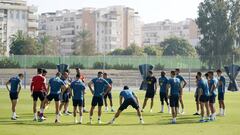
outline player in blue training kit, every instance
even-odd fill
[[[21,81],[23,78],[24,77],[22,73],[21,73],[19,74],[18,75],[18,76],[10,78],[10,80],[6,83],[6,87],[9,92],[10,97],[12,105],[12,115],[11,119],[13,120],[17,120],[17,116],[18,117],[16,113],[16,107],[18,100],[18,96],[21,90]],[[9,88],[8,84],[9,85],[10,83],[10,90]]]
[[[118,118],[122,111],[126,109],[130,105],[135,109],[136,109],[138,117],[139,117],[141,125],[142,124],[144,124],[143,118],[140,110],[139,103],[137,96],[133,93],[134,92],[127,87],[129,86],[124,86],[124,87],[120,94],[120,106],[118,110],[113,118],[108,124],[114,124],[116,118]],[[123,100],[124,98],[124,102]]]
[[[184,114],[184,110],[183,95],[183,90],[187,84],[186,80],[180,75],[180,69],[177,69],[175,70],[176,74],[176,78],[180,79],[181,85],[181,91],[180,95],[179,100],[182,110],[180,111],[178,107],[178,113],[183,114]]]
[[[109,98],[111,108],[111,112],[114,112],[113,106],[112,95],[111,90],[104,96],[105,111],[106,112],[108,112],[108,109],[107,98]],[[112,85],[113,83],[111,78],[108,78],[108,77],[107,73],[104,73],[103,76],[104,79],[111,85],[111,89],[112,89]],[[106,88],[105,92],[107,90]]]
[[[91,106],[90,113],[90,124],[92,124],[92,120],[93,112],[96,106],[98,105],[98,124],[101,124],[101,116],[103,103],[103,99],[106,94],[111,90],[111,85],[104,79],[103,78],[103,74],[102,72],[98,72],[98,77],[91,80],[88,84],[90,90],[93,95]],[[94,85],[94,89],[93,90],[92,85]],[[107,86],[107,91],[106,89]]]
[[[43,105],[47,105],[46,104],[54,99],[55,103],[55,115],[56,113],[55,123],[60,123],[60,108],[59,110],[60,106],[60,103],[61,91],[67,90],[66,89],[68,86],[63,82],[64,81],[60,79],[61,75],[61,74],[62,73],[58,72],[55,77],[51,78],[49,81],[48,86],[48,90],[47,88],[48,93],[49,93],[44,101],[45,104]],[[44,107],[45,109],[45,106]]]
[[[202,74],[203,73],[199,72],[197,74],[197,83],[198,95],[200,96],[199,101],[200,101],[201,117],[200,122],[208,122],[206,121],[210,120],[210,116],[209,103],[208,104],[209,100],[209,93],[208,80],[202,78]],[[207,118],[205,120],[204,117],[205,113],[204,108],[204,106],[206,110],[206,114]]]
[[[217,88],[218,86],[217,90],[218,88],[218,93],[219,109],[219,114],[217,115],[221,116],[224,116],[225,114],[225,105],[224,100],[225,90],[225,86],[226,82],[225,78],[222,74],[222,72],[220,69],[216,71],[218,76],[218,83]]]
[[[79,110],[79,116],[80,114],[79,124],[82,124],[83,107],[83,103],[85,91],[85,85],[80,78],[80,74],[77,74],[76,76],[76,80],[72,82],[70,87],[71,87],[72,90],[71,93],[73,95],[72,99],[73,103],[73,108],[74,108],[73,112],[74,120],[75,123],[78,123],[77,118],[76,120],[77,107],[80,107],[78,108]]]
[[[196,85],[197,87],[194,94],[196,105],[196,111],[197,109],[196,113],[192,114],[195,115],[200,115],[200,91],[198,87],[198,76],[196,76]]]
[[[212,120],[212,121],[216,119],[216,112],[215,105],[215,101],[217,94],[217,85],[218,81],[217,80],[214,76],[214,75],[213,71],[209,71],[208,73],[209,79],[209,92],[210,90],[209,102],[210,112],[211,110],[210,120]]]
[[[71,97],[70,88],[68,88],[63,92],[62,93],[61,97],[60,112],[60,116],[61,114],[62,107],[64,107],[63,114],[66,115],[71,115],[72,113],[68,110],[69,106],[69,100]],[[70,85],[71,83],[71,78],[69,78],[69,70],[66,70],[63,74],[61,78],[64,82],[66,85]]]
[[[171,78],[169,78],[168,85],[168,89],[170,86],[170,96],[169,94],[170,100],[170,105],[172,113],[172,124],[176,124],[176,119],[178,111],[179,103],[179,97],[182,89],[181,88],[181,83],[180,79],[176,78],[176,74],[175,71],[171,71]]]
[[[159,112],[163,113],[164,111],[164,101],[165,101],[168,107],[168,113],[172,113],[171,112],[168,100],[168,88],[167,90],[168,78],[167,79],[166,74],[163,70],[161,73],[161,77],[159,78],[160,94],[161,107],[161,111]]]

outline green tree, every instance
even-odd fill
[[[38,54],[45,55],[58,55],[59,53],[59,48],[57,39],[53,37],[47,36],[44,35],[44,36],[39,37],[38,42],[38,52],[39,50]]]
[[[145,46],[144,49],[144,53],[148,54],[146,55],[154,56],[158,56],[162,54],[162,51],[160,47],[155,45],[151,45],[153,46]]]
[[[142,48],[138,46],[134,43],[131,44],[131,45],[124,50],[122,55],[132,55],[139,56],[144,54],[144,52],[143,48]]]
[[[73,55],[86,55],[84,56],[94,55],[95,53],[95,47],[94,42],[92,38],[92,34],[88,31],[87,30],[83,30],[79,32],[76,37],[74,45],[72,47],[73,51]]]
[[[196,51],[188,41],[184,39],[176,37],[170,37],[172,38],[165,39],[161,44],[161,45],[163,48],[163,55],[166,56],[194,56],[196,55]]]
[[[109,55],[123,55],[124,50],[122,49],[115,49],[115,50],[109,53]]]
[[[224,65],[229,63],[231,61],[233,52],[235,47],[239,46],[239,13],[240,9],[239,0],[203,0],[205,1],[200,3],[199,8],[198,14],[199,16],[196,21],[202,35],[202,38],[200,42],[200,46],[196,48],[200,57],[201,61],[207,64],[210,68],[214,67],[215,68],[220,68]]]
[[[37,53],[37,43],[35,39],[31,37],[28,36],[21,31],[19,31],[14,35],[12,35],[11,41],[10,52],[11,54],[18,55],[36,55]]]

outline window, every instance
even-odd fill
[[[10,15],[10,19],[14,19],[14,14],[13,10],[11,10],[9,11]]]
[[[26,13],[24,12],[22,12],[22,19],[25,20],[26,18]]]
[[[19,11],[16,11],[16,19],[19,19],[20,13]]]

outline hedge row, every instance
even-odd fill
[[[108,69],[125,70],[136,70],[136,69],[133,65],[127,64],[119,64],[111,65],[107,63],[105,63],[105,66],[103,62],[102,62],[95,62],[93,65],[92,69]],[[12,60],[6,59],[2,59],[4,60],[0,60],[0,68],[20,68],[20,64],[19,63]],[[56,69],[56,64],[48,61],[41,61],[37,63],[31,66],[33,67],[30,68],[40,68],[38,67],[49,69]],[[70,65],[70,68],[74,68],[78,67],[82,69],[85,69],[84,65],[80,63],[73,63],[74,64]],[[164,65],[158,64],[156,65],[155,66],[155,70],[162,70],[164,69]]]

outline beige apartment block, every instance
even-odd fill
[[[165,40],[164,39],[175,36],[178,37],[186,39],[192,46],[194,46],[198,45],[200,40],[199,39],[200,35],[199,30],[196,23],[193,19],[186,19],[186,20],[175,23],[169,20],[162,21],[160,22],[145,24],[143,27],[143,44],[144,46],[153,45],[160,45],[161,42]]]
[[[33,6],[28,6],[26,2],[27,1],[19,0],[0,0],[0,39],[4,46],[6,50],[6,51],[5,55],[9,55],[9,47],[11,43],[11,37],[14,33],[15,35],[17,31],[21,31],[29,35],[30,36],[36,37],[38,34],[37,30],[38,28],[37,17],[36,12],[37,14],[37,7]]]
[[[120,48],[127,48],[130,44],[135,43],[140,46],[142,46],[142,24],[138,15],[133,9],[127,7],[121,6],[112,6],[110,7],[102,8],[98,9],[90,8],[85,8],[78,10],[63,10],[49,13],[45,13],[41,14],[39,22],[39,31],[40,35],[46,35],[51,36],[57,38],[60,46],[60,51],[62,55],[71,55],[73,51],[71,46],[73,45],[77,35],[79,31],[86,30],[90,31],[92,37],[91,37],[95,45],[96,51],[98,53],[107,53],[115,49]]]

